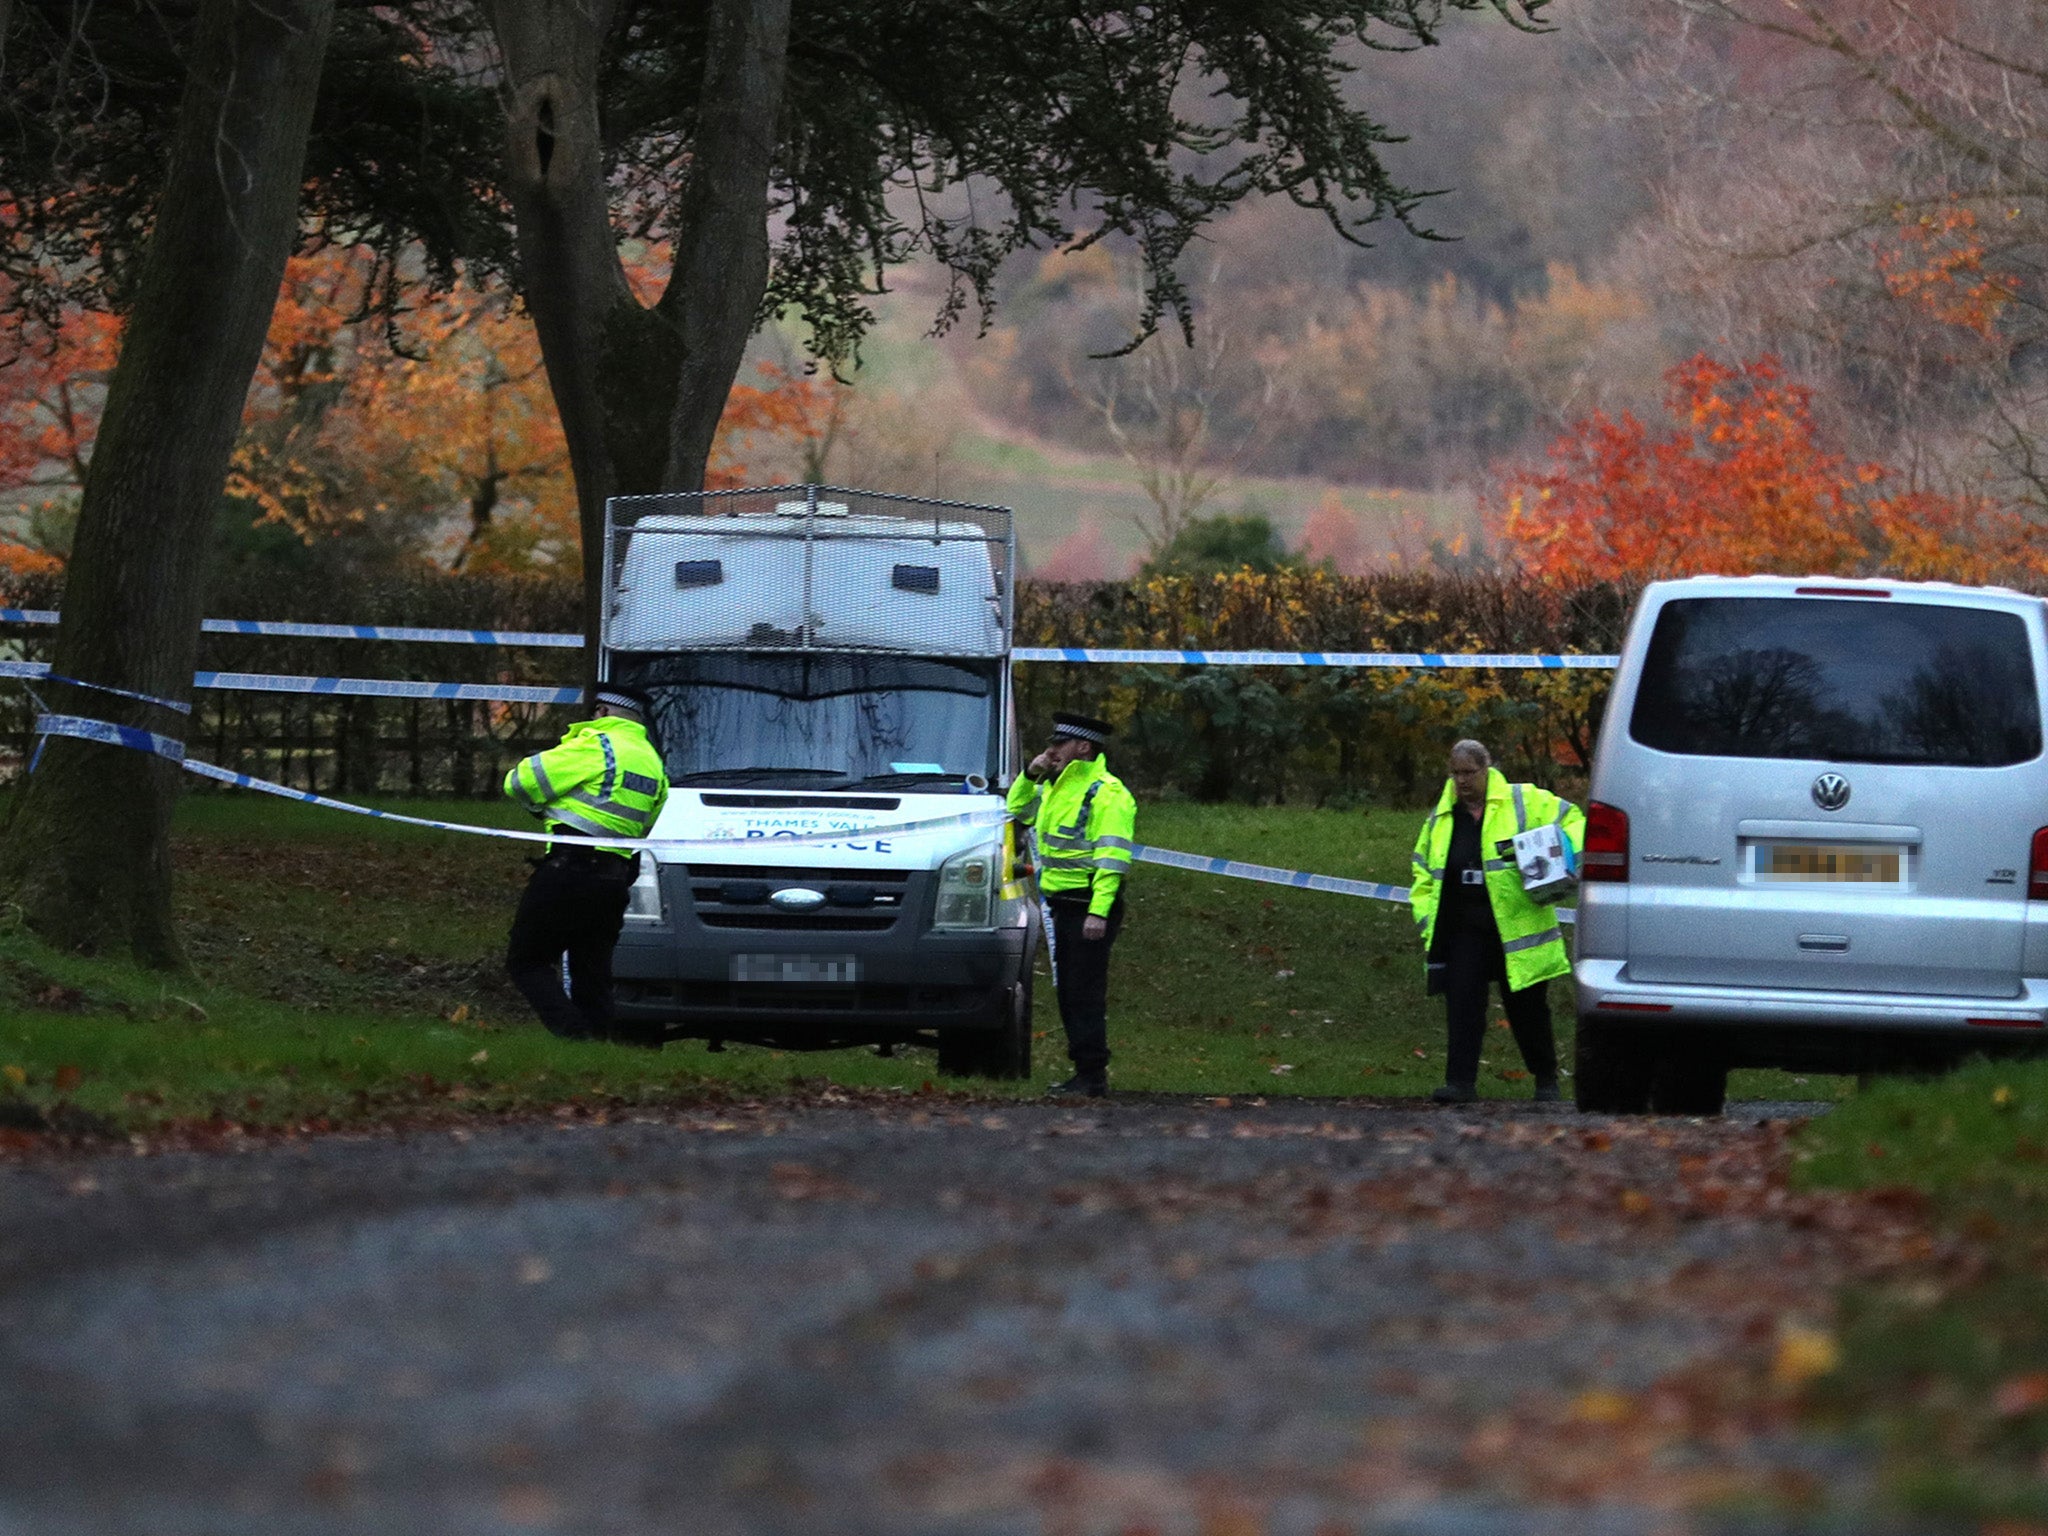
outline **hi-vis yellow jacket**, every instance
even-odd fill
[[[1048,896],[1088,889],[1090,915],[1108,916],[1135,850],[1135,801],[1124,784],[1109,772],[1099,752],[1095,757],[1071,761],[1055,779],[1041,784],[1020,774],[1009,789],[1005,804],[1016,822],[1036,828],[1039,889]]]
[[[1510,841],[1519,832],[1553,822],[1563,828],[1575,851],[1584,848],[1584,814],[1577,806],[1533,784],[1509,784],[1498,769],[1490,769],[1480,834],[1489,902],[1501,935],[1510,987],[1516,991],[1570,971],[1570,961],[1553,905],[1536,905],[1526,894]],[[1457,813],[1455,782],[1448,779],[1436,808],[1424,823],[1414,849],[1410,903],[1426,955],[1432,941],[1453,824],[1450,818]]]
[[[505,776],[504,793],[539,816],[547,830],[590,835],[618,834],[643,839],[651,829],[669,792],[664,764],[641,723],[613,715],[573,724],[556,746],[522,760]],[[598,851],[636,858],[636,848],[608,847]]]

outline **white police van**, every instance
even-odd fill
[[[941,1071],[1017,1077],[1030,1071],[1032,963],[1038,932],[995,789],[1017,766],[1010,677],[1015,543],[1008,510],[814,486],[615,498],[607,506],[600,676],[647,691],[672,793],[651,837],[710,844],[644,854],[614,964],[618,1017],[671,1035],[811,1050],[857,1044],[935,1043]]]
[[[1578,1010],[1577,1096],[1582,1109],[1718,1113],[1730,1067],[1762,1065],[1833,1072],[1939,1067],[1973,1055],[2048,1048],[2048,756],[2044,756],[2043,684],[2048,675],[2048,607],[2019,592],[1938,584],[1770,576],[1658,582],[1644,590],[1622,652],[1592,771],[1573,972]]]

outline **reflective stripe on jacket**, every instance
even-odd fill
[[[1021,775],[1012,783],[1005,801],[1010,814],[1020,824],[1035,827],[1039,886],[1046,895],[1088,889],[1090,915],[1107,916],[1135,854],[1135,801],[1124,784],[1108,771],[1105,759],[1099,755],[1070,762],[1053,782],[1039,783]]]
[[[538,815],[547,829],[592,836],[616,834],[643,839],[651,830],[669,791],[664,765],[641,723],[612,715],[573,724],[556,746],[523,759],[507,773],[503,792]],[[633,858],[638,850],[613,846],[599,850]]]
[[[1501,935],[1510,988],[1518,990],[1570,971],[1570,960],[1553,905],[1540,905],[1528,899],[1510,841],[1517,833],[1552,822],[1562,827],[1575,850],[1584,847],[1584,814],[1576,805],[1532,784],[1509,784],[1498,769],[1490,769],[1480,831],[1488,900]],[[1422,827],[1412,854],[1411,906],[1426,956],[1433,937],[1452,829],[1451,816],[1457,813],[1455,781],[1447,780],[1439,802]]]

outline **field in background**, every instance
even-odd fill
[[[198,976],[185,983],[106,962],[51,955],[20,932],[0,931],[0,1111],[11,1097],[45,1109],[62,1102],[125,1123],[216,1117],[248,1124],[373,1118],[426,1108],[543,1108],[575,1098],[669,1099],[713,1092],[770,1093],[822,1082],[921,1091],[938,1080],[930,1051],[790,1053],[736,1045],[716,1054],[691,1041],[654,1053],[552,1040],[536,1026],[499,971],[503,936],[526,873],[523,848],[244,797],[197,795],[182,803],[177,829],[178,911]],[[1118,1090],[1241,1094],[1421,1095],[1442,1079],[1442,1022],[1437,1005],[1423,996],[1410,921],[1404,907],[1140,866],[1111,994]],[[1140,837],[1163,846],[1382,881],[1403,880],[1417,813],[1180,805],[1146,807]],[[1038,1071],[1032,1084],[972,1083],[975,1092],[1030,1095],[1064,1070],[1053,993],[1042,977],[1037,999]],[[1481,1090],[1498,1097],[1531,1091],[1504,1027],[1487,1050]],[[1748,1097],[1822,1097],[1846,1090],[1838,1080],[1755,1074],[1735,1086]],[[418,812],[515,825],[509,806],[416,806]],[[1560,1041],[1569,1062],[1569,1001],[1557,988]]]
[[[1108,558],[1104,576],[1127,576],[1147,554],[1138,522],[1150,508],[1131,467],[1114,454],[1088,455],[1028,439],[1001,435],[992,428],[956,441],[956,464],[946,477],[952,496],[1012,507],[1026,574],[1053,566],[1059,575],[1061,552],[1074,550],[1092,526]],[[1470,535],[1475,513],[1470,493],[1455,490],[1435,493],[1247,476],[1226,480],[1203,510],[1207,514],[1239,512],[1249,506],[1266,514],[1290,550],[1299,546],[1304,527],[1327,495],[1334,495],[1355,520],[1362,546],[1377,565],[1427,564],[1431,540]]]
[[[1134,468],[1113,451],[1088,452],[1039,437],[978,410],[962,365],[991,343],[960,337],[934,346],[925,332],[938,295],[901,280],[897,291],[878,302],[879,321],[864,347],[855,396],[877,403],[871,412],[856,404],[849,438],[826,463],[827,478],[836,483],[1005,505],[1014,510],[1026,574],[1050,570],[1057,579],[1120,579],[1145,557],[1146,543],[1134,518],[1150,508]],[[1247,475],[1226,477],[1201,509],[1204,514],[1235,513],[1249,505],[1267,514],[1289,549],[1299,546],[1305,525],[1330,494],[1354,517],[1359,554],[1374,566],[1426,564],[1432,540],[1470,539],[1477,529],[1475,499],[1467,487],[1425,491],[1318,480]],[[769,331],[757,344],[757,355],[798,371],[798,351],[790,338]],[[801,479],[799,467],[770,457],[750,466],[759,477]]]

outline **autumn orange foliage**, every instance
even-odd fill
[[[1360,575],[1368,568],[1369,562],[1364,540],[1356,518],[1334,489],[1326,489],[1314,511],[1304,525],[1298,547],[1301,555],[1311,563],[1323,564],[1342,575]]]
[[[1896,242],[1878,249],[1875,259],[1889,295],[1916,305],[1935,318],[1989,340],[2001,315],[2018,299],[2016,284],[2005,274],[1985,270],[1986,244],[1974,209],[1953,202],[1910,219],[1902,214]]]
[[[99,416],[99,397],[112,370],[118,341],[118,323],[107,315],[69,309],[55,328],[22,319],[0,332],[0,486],[30,493],[74,491],[82,482]]]
[[[227,487],[263,520],[284,525],[308,542],[369,532],[466,571],[551,570],[574,578],[580,567],[577,502],[564,440],[532,326],[504,289],[406,290],[395,316],[376,315],[373,288],[386,276],[367,252],[331,245],[290,260],[249,397]],[[0,340],[0,454],[0,494],[20,505],[74,498],[84,481],[119,340],[118,319],[73,308],[52,333],[19,326]],[[754,382],[735,385],[713,453],[710,482],[715,488],[748,482],[747,455],[773,441],[821,448],[838,429],[845,387],[763,366]],[[0,544],[0,575],[58,564],[52,557],[16,544]]]
[[[53,574],[62,569],[62,561],[49,553],[0,539],[0,590],[4,590],[6,582],[10,579]]]
[[[564,443],[531,327],[502,289],[416,293],[388,323],[372,315],[370,287],[379,277],[371,257],[357,250],[330,248],[291,259],[245,414],[228,489],[308,541],[410,518],[425,549],[468,569],[577,568],[577,517]]]
[[[794,444],[806,466],[818,465],[834,437],[843,430],[848,388],[827,375],[807,376],[794,374],[774,363],[763,362],[754,369],[758,383],[735,382],[729,395],[714,442],[706,477],[706,489],[729,489],[748,484],[753,479],[744,457],[771,440]],[[808,478],[818,477],[814,467]]]
[[[1777,360],[1767,356],[1730,366],[1701,354],[1667,372],[1669,425],[1658,431],[1630,414],[1588,416],[1551,445],[1548,468],[1517,470],[1506,477],[1490,527],[1503,550],[1540,578],[1564,583],[1711,573],[1885,573],[1913,579],[2036,581],[2048,574],[2048,554],[2022,514],[1984,499],[1911,491],[1885,495],[1881,466],[1853,463],[1821,442],[1807,389],[1786,379]]]

